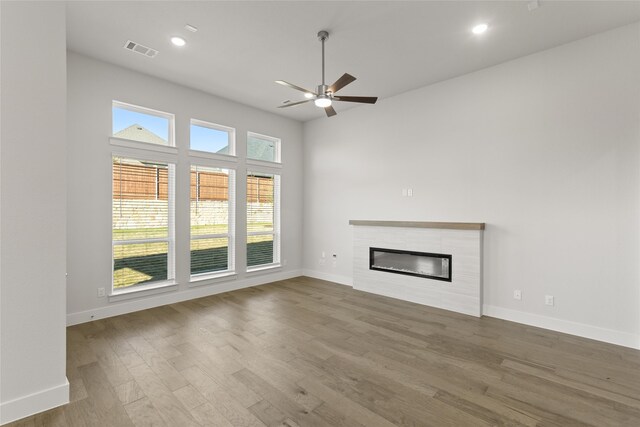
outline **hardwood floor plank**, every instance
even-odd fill
[[[163,381],[170,390],[175,390],[187,385],[186,380],[169,364],[165,358],[160,355],[146,339],[142,337],[133,337],[128,340],[134,349],[159,378]]]
[[[212,407],[231,423],[233,426],[250,427],[259,427],[265,425],[242,405],[230,395],[217,383],[198,367],[192,367],[182,371],[186,379],[208,400]]]
[[[82,400],[76,401],[64,406],[64,410],[65,416],[68,426],[73,427],[89,427],[100,426],[100,424],[95,409],[92,398],[88,398]]]
[[[587,384],[571,381],[557,375],[553,372],[537,368],[531,366],[507,359],[502,362],[502,366],[508,369],[534,376],[541,379],[552,382],[570,389],[586,393],[614,402],[640,410],[640,395],[635,396],[635,398],[631,397]]]
[[[562,413],[563,408],[570,407],[575,409],[571,412],[573,418],[585,423],[592,423],[602,426],[618,426],[633,425],[640,417],[640,411],[636,409],[617,402],[584,393],[579,390],[560,385],[532,375],[517,373],[510,373],[504,375],[502,383],[504,387],[513,392],[516,389],[523,389],[526,383],[527,389],[543,397],[544,405],[557,413]]]
[[[257,394],[240,382],[235,379],[230,373],[225,373],[225,370],[220,368],[218,364],[219,358],[215,357],[209,357],[204,353],[198,350],[195,346],[189,345],[185,345],[180,347],[185,354],[189,354],[196,361],[195,365],[212,379],[218,386],[222,388],[245,408],[253,405],[261,399]],[[242,368],[238,363],[239,369],[235,369],[234,372]]]
[[[149,366],[142,364],[131,368],[131,373],[151,403],[157,410],[162,419],[170,426],[197,426],[198,424],[187,410],[173,394],[167,386]]]
[[[92,396],[92,401],[94,405],[94,410],[99,423],[104,426],[124,427],[133,425],[111,385],[105,373],[97,362],[85,365],[78,368],[83,379],[88,394]]]
[[[68,425],[64,411],[63,407],[58,407],[44,413],[35,415],[33,418],[33,423],[34,427],[50,426],[51,427],[65,427]]]
[[[331,426],[316,414],[306,409],[298,403],[291,400],[283,393],[259,376],[246,368],[233,374],[233,376],[260,395],[272,405],[280,411],[290,417],[297,423],[304,426],[317,426],[326,427]]]
[[[104,338],[103,338],[89,340],[89,345],[95,354],[98,362],[105,373],[109,381],[114,387],[132,380],[132,377],[128,370]]]
[[[125,409],[132,421],[136,427],[169,427],[160,415],[149,399],[146,397],[125,405]]]
[[[311,392],[344,416],[368,427],[390,427],[395,426],[391,422],[375,413],[358,404],[352,400],[347,398],[340,393],[326,386],[320,380],[309,377],[298,382],[298,384]]]
[[[246,368],[263,379],[285,396],[290,400],[303,408],[307,411],[311,411],[322,404],[323,402],[304,388],[295,382],[304,377],[301,375],[293,375],[285,369],[272,362],[272,360],[257,357],[250,359],[244,359]]]
[[[234,425],[228,420],[217,410],[210,403],[206,402],[205,403],[190,410],[194,417],[202,426],[211,427],[233,427]]]
[[[126,405],[146,396],[135,380],[132,380],[125,383],[119,385],[114,388],[117,395],[122,404]]]
[[[263,399],[250,407],[248,409],[258,418],[266,425],[270,427],[276,427],[285,426],[288,418],[286,414],[279,410],[275,407],[268,401]]]
[[[182,388],[174,391],[173,393],[183,405],[186,408],[190,411],[193,409],[206,403],[208,401],[190,384]]]

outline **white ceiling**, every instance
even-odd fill
[[[68,49],[116,64],[301,121],[322,117],[325,113],[311,103],[283,109],[275,108],[285,100],[303,100],[302,93],[273,83],[281,79],[312,90],[320,83],[321,57],[316,33],[323,28],[331,32],[326,47],[327,85],[347,71],[359,79],[343,89],[341,95],[377,96],[382,99],[416,88],[464,74],[633,22],[640,20],[640,1],[540,1],[540,8],[530,12],[526,1],[420,2],[350,2],[328,1],[272,2],[147,1],[143,2],[72,2],[67,3]],[[159,54],[152,59],[122,49],[128,39],[159,50]],[[481,37],[471,35],[470,28],[478,22],[488,22],[491,29]],[[168,42],[171,35],[181,35],[189,41],[185,48],[176,48]],[[348,108],[376,108],[370,105],[361,105],[342,102],[333,104],[338,113]],[[186,23],[196,26],[200,31],[191,34],[184,27]]]

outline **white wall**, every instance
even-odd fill
[[[60,3],[2,2],[0,6],[1,24],[1,90],[0,233],[2,237],[0,245],[1,318],[0,337],[0,423],[4,423],[66,403],[68,399],[68,384],[66,379],[65,290],[66,201],[65,162],[66,138],[65,134],[66,62],[65,5]]]
[[[69,51],[68,58],[68,270],[68,322],[75,323],[131,311],[214,293],[238,287],[267,282],[301,274],[302,257],[302,125],[298,122],[90,58]],[[243,159],[237,163],[238,205],[236,219],[237,248],[236,259],[238,273],[237,278],[189,289],[189,173],[188,169],[189,121],[194,118],[236,128],[237,152],[241,160],[245,156],[247,131],[274,136],[282,139],[282,257],[286,264],[275,274],[244,274],[246,232],[244,226],[246,215],[244,208],[246,167]],[[178,290],[133,301],[109,302],[107,298],[97,298],[97,287],[111,287],[111,154],[113,148],[110,144],[112,99],[176,114],[176,143],[181,164],[177,172],[176,227],[176,258]],[[131,54],[123,50],[123,55]]]
[[[352,275],[352,235],[348,219],[486,222],[484,276],[485,314],[640,348],[640,203],[640,28],[634,24],[476,72],[348,111],[330,119],[323,118],[304,124],[305,199],[304,204],[304,267],[307,274],[350,283]],[[320,266],[321,251],[338,254],[336,266],[330,261]],[[555,307],[544,306],[544,294],[555,295]],[[414,197],[401,197],[402,188],[413,188]],[[522,301],[512,299],[514,288],[522,290]]]

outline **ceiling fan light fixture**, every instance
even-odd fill
[[[177,36],[172,36],[170,39],[171,43],[176,46],[181,47],[186,45],[186,41],[184,38]]]
[[[486,32],[488,28],[488,24],[486,23],[480,23],[472,28],[472,32],[477,35],[478,35],[482,34]]]
[[[332,105],[332,102],[330,98],[325,95],[324,95],[317,97],[314,102],[317,107],[324,108],[328,107]]]

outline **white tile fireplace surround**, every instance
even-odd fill
[[[354,289],[480,317],[482,313],[482,246],[484,223],[381,221],[349,220],[354,227]],[[376,256],[370,259],[372,252]],[[391,250],[386,252],[380,249]]]

